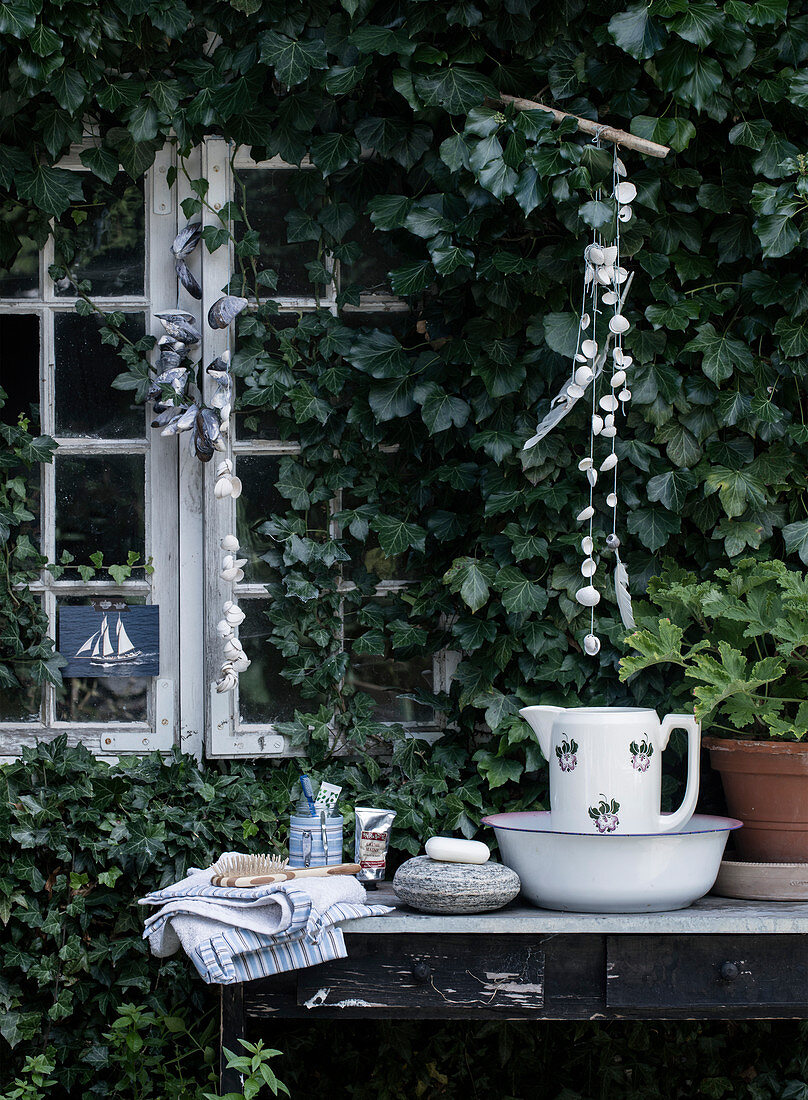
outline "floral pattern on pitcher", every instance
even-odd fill
[[[595,806],[589,807],[588,813],[599,833],[603,834],[615,832],[619,825],[618,811],[621,805],[614,799],[609,800],[602,794],[599,803]]]
[[[577,756],[578,746],[574,738],[569,741],[564,738],[560,746],[557,746],[555,750],[560,768],[562,772],[570,772],[574,770],[577,764]]]
[[[633,769],[641,772],[645,772],[649,769],[654,750],[652,744],[644,737],[640,742],[632,741],[630,745],[630,749]]]

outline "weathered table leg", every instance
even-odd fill
[[[241,983],[221,986],[220,1039],[220,1093],[234,1092],[240,1093],[242,1089],[241,1075],[238,1071],[226,1068],[226,1059],[223,1052],[225,1048],[236,1054],[245,1053],[238,1040],[245,1037],[245,1027],[243,997],[243,987]]]

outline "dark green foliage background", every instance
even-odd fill
[[[147,169],[162,141],[175,134],[181,153],[211,132],[252,148],[254,156],[311,157],[316,168],[296,181],[297,210],[277,226],[290,242],[316,242],[312,282],[323,283],[325,249],[348,265],[359,257],[353,231],[367,217],[390,255],[391,289],[409,298],[412,316],[394,329],[359,329],[322,312],[280,328],[270,301],[240,322],[237,366],[245,408],[271,412],[283,438],[300,440],[301,455],[283,459],[279,488],[290,508],[258,532],[272,537],[272,641],[307,700],[284,733],[304,743],[317,774],[398,808],[398,854],[416,850],[428,832],[449,829],[475,834],[482,811],[536,805],[544,790],[539,754],[515,712],[522,703],[625,700],[611,643],[594,663],[579,651],[586,624],[573,598],[580,560],[571,519],[580,506],[584,410],[526,456],[519,451],[565,376],[584,245],[593,224],[608,234],[612,209],[595,194],[609,167],[570,127],[484,105],[501,91],[530,96],[672,145],[665,162],[623,154],[640,193],[625,241],[635,278],[628,306],[634,396],[620,446],[627,562],[637,592],[667,557],[702,572],[743,554],[808,560],[804,383],[808,351],[808,289],[805,277],[808,14],[800,0],[657,0],[618,11],[613,4],[511,0],[313,0],[58,2],[8,0],[0,11],[0,196],[7,209],[19,210],[38,240],[81,194],[80,178],[53,165],[90,118],[101,136],[83,163],[108,182],[121,164],[134,178]],[[266,805],[271,822],[286,811],[286,768],[260,767],[260,779],[198,776],[185,764],[144,764],[105,779],[85,760],[59,813],[42,808],[38,765],[13,766],[20,795],[4,806],[31,862],[12,885],[3,971],[12,1010],[33,1035],[38,968],[53,1024],[69,1042],[97,1034],[119,999],[150,992],[156,970],[136,948],[137,916],[128,904],[146,882],[236,838],[250,807],[234,812],[231,794]],[[356,630],[353,652],[401,657],[452,647],[464,653],[450,696],[437,701],[451,724],[436,749],[379,726],[369,697],[346,686],[339,603]],[[93,881],[114,858],[129,876],[76,902],[60,877],[47,901],[37,875],[68,863]],[[273,286],[249,230],[237,248],[248,286]],[[406,592],[380,604],[369,599],[379,578],[404,572],[419,578]],[[342,537],[327,538],[317,508],[343,488]],[[652,675],[629,689],[636,700],[664,707],[664,680]],[[74,966],[74,995],[96,1023],[77,1028],[62,977]],[[616,643],[622,635],[607,591],[601,629]],[[170,963],[158,981],[186,991],[187,967]],[[58,832],[68,806],[80,806],[75,843]],[[121,384],[140,389],[145,369],[131,354]],[[781,1075],[766,1093],[735,1082],[740,1095],[788,1095]],[[88,904],[99,908],[88,945],[80,929]],[[0,263],[15,255],[14,233],[2,230]],[[381,764],[371,751],[390,735],[393,761]],[[357,583],[351,594],[337,591],[341,569]],[[359,755],[335,758],[335,736]],[[342,286],[340,304],[356,303],[358,290]],[[71,262],[68,234],[58,241],[62,261]],[[48,952],[30,948],[33,928]],[[99,783],[85,803],[78,787]],[[110,825],[99,842],[96,814]]]

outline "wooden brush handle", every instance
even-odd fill
[[[355,863],[343,864],[311,868],[288,869],[284,871],[265,875],[244,877],[232,876],[212,876],[211,883],[216,886],[246,888],[277,883],[300,878],[323,877],[334,875],[355,875],[361,870],[360,865]]]

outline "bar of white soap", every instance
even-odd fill
[[[486,844],[478,841],[436,836],[429,839],[425,846],[426,853],[432,860],[457,863],[482,864],[489,860],[490,853]]]

